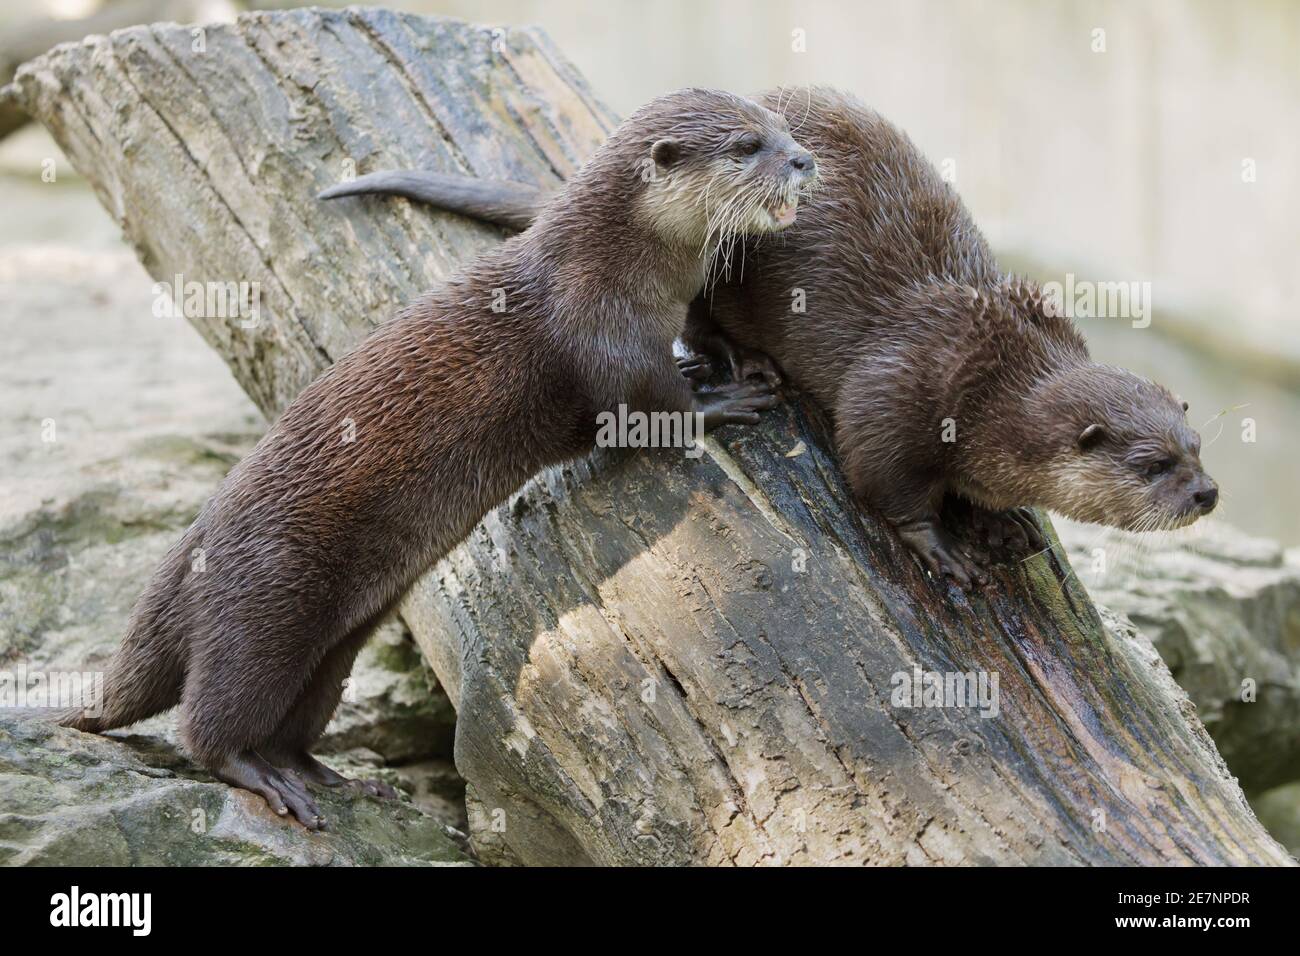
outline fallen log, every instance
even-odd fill
[[[723,430],[697,461],[673,452],[606,454],[539,476],[418,584],[401,610],[458,710],[456,761],[469,786],[472,839],[484,860],[526,863],[1282,864],[1290,858],[1260,827],[1185,697],[1147,641],[1118,621],[1103,622],[1059,549],[998,571],[990,589],[971,598],[925,577],[884,524],[852,505],[816,411],[795,401],[755,428]],[[50,129],[161,284],[257,282],[257,310],[183,310],[268,416],[397,306],[501,238],[493,229],[396,200],[315,201],[315,193],[349,175],[384,168],[428,168],[553,186],[579,164],[616,120],[539,30],[489,30],[450,20],[357,9],[254,14],[209,30],[199,52],[188,29],[162,24],[58,48],[21,69],[8,95]]]

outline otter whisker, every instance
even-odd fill
[[[706,241],[716,236],[706,272],[705,288],[711,295],[719,279],[729,279],[732,273],[737,242],[740,246],[742,279],[747,233],[747,229],[741,228],[752,223],[754,214],[758,209],[768,205],[781,187],[780,183],[769,183],[764,191],[760,192],[756,190],[734,195],[717,209],[709,219]]]
[[[791,131],[791,135],[796,135],[798,131],[802,129],[808,118],[811,112],[811,107],[812,91],[810,87],[805,87],[806,103],[804,113],[799,122]]]

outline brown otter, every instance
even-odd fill
[[[684,364],[687,374],[703,377],[719,362],[741,376],[755,372],[775,378],[768,357],[834,416],[839,455],[857,496],[885,516],[928,569],[966,586],[983,579],[977,554],[956,540],[939,520],[946,494],[973,505],[976,525],[992,545],[1044,546],[1029,506],[1045,507],[1075,518],[1138,531],[1186,525],[1214,508],[1218,489],[1199,464],[1200,439],[1185,421],[1185,406],[1163,387],[1123,370],[1092,362],[1083,338],[1031,282],[1003,274],[958,196],[902,132],[850,96],[826,89],[784,89],[757,98],[786,117],[821,165],[821,185],[779,241],[746,243],[743,272],[695,301],[684,341],[704,357]],[[509,225],[526,222],[538,196],[520,185],[437,181],[409,172],[401,189],[386,188],[386,173],[352,184],[357,191],[394,192]]]
[[[585,454],[594,444],[600,412],[617,408],[702,414],[704,426],[753,421],[777,400],[767,385],[743,384],[698,397],[672,359],[672,347],[709,266],[708,255],[734,235],[767,232],[784,226],[815,166],[811,155],[794,141],[784,118],[748,100],[711,90],[686,90],[654,100],[617,129],[530,227],[383,326],[305,389],[227,478],[159,568],[134,610],[128,632],[107,676],[101,714],[81,710],[62,719],[69,726],[98,732],[126,725],[180,703],[182,735],[194,757],[225,782],[260,793],[279,815],[290,813],[311,829],[324,823],[303,781],[335,786],[345,780],[308,754],[339,701],[342,685],[363,642],[419,575],[460,541],[484,515],[543,467]],[[189,563],[196,548],[205,554],[201,570]]]

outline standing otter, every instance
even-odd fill
[[[758,100],[784,116],[820,161],[820,186],[779,242],[751,242],[744,250],[744,275],[721,283],[693,304],[684,342],[703,357],[682,366],[688,375],[706,378],[715,364],[727,364],[738,379],[753,372],[777,378],[768,357],[833,415],[842,464],[858,498],[884,515],[927,568],[966,587],[983,580],[980,555],[962,546],[939,520],[946,494],[964,500],[990,545],[1045,546],[1028,507],[1039,506],[1082,520],[1138,531],[1182,526],[1215,508],[1218,489],[1199,464],[1200,439],[1186,422],[1185,407],[1167,389],[1129,372],[1092,362],[1082,336],[1029,281],[1004,275],[956,193],[902,132],[846,94],[823,89],[774,90]],[[512,226],[527,222],[540,194],[522,186],[423,175],[378,173],[349,185],[354,192],[392,192]]]
[[[320,376],[292,402],[252,452],[231,472],[153,577],[133,612],[128,633],[108,672],[101,714],[86,710],[63,716],[64,724],[93,732],[124,726],[180,703],[182,736],[194,757],[224,782],[261,794],[275,811],[318,829],[324,822],[302,781],[334,786],[346,781],[308,753],[339,702],[342,685],[362,644],[418,576],[466,536],[480,519],[540,469],[584,454],[595,445],[598,414],[624,404],[635,410],[701,413],[705,428],[728,422],[752,423],[777,400],[767,386],[741,384],[698,398],[672,359],[672,346],[709,267],[709,253],[736,235],[765,233],[785,226],[815,165],[781,116],[738,96],[687,89],[655,100],[618,128],[528,230],[474,263],[466,273],[415,302]],[[205,556],[201,570],[189,564],[196,549]]]

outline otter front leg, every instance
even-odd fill
[[[940,508],[944,499],[944,484],[938,480],[922,478],[915,474],[886,473],[868,478],[860,471],[849,471],[856,490],[860,489],[861,500],[869,502],[885,515],[902,540],[930,573],[939,578],[949,578],[964,590],[984,584],[986,579],[981,560],[949,531],[940,518]]]
[[[939,516],[948,487],[945,471],[946,450],[939,432],[926,434],[918,425],[919,410],[933,404],[922,369],[913,378],[880,375],[880,358],[869,353],[848,372],[836,409],[837,427],[836,440],[846,474],[857,500],[873,508],[890,522],[908,548],[932,575],[949,578],[965,590],[986,581],[978,559],[945,528]]]
[[[903,542],[929,572],[939,578],[948,578],[964,589],[983,584],[985,577],[980,561],[944,526],[939,513],[945,497],[945,483],[925,461],[920,444],[906,441],[907,435],[894,434],[874,421],[870,423],[850,420],[841,422],[839,440],[845,471],[858,501],[882,514],[894,528]]]
[[[706,382],[714,377],[720,368],[727,368],[733,382],[743,382],[752,378],[760,378],[770,387],[778,387],[782,382],[781,374],[773,360],[763,352],[736,344],[732,339],[725,338],[719,339],[714,351],[706,353],[692,351],[690,355],[677,360],[679,372],[685,377],[696,382]]]

